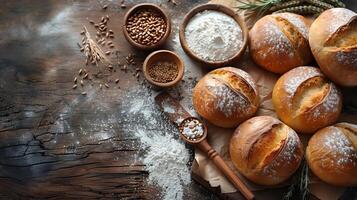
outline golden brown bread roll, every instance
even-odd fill
[[[242,123],[235,131],[230,142],[230,155],[233,163],[240,173],[253,182],[264,185],[273,185],[278,184],[288,179],[298,168],[303,156],[303,148],[299,138],[295,131],[277,119],[270,116],[257,116],[259,117],[254,117]]]
[[[343,86],[357,86],[357,14],[350,10],[343,8],[333,8],[324,12],[315,20],[311,26],[309,36],[309,42],[314,56],[321,69],[326,75],[328,77],[335,82]]]
[[[272,99],[275,110],[279,118],[285,123],[291,127],[296,131],[300,133],[313,133],[320,129],[336,122],[341,112],[342,106],[342,98],[340,90],[336,86],[336,85],[327,79],[318,68],[307,66],[301,66],[303,67],[298,67],[291,70],[279,78],[273,89]]]
[[[197,113],[213,124],[218,126],[227,128],[232,127],[236,127],[238,124],[254,115],[259,106],[259,97],[257,87],[254,81],[250,75],[244,71],[233,67],[226,67],[211,71],[200,80],[195,87],[193,93],[193,105]]]
[[[339,123],[332,126],[327,127],[320,130],[313,135],[308,144],[306,151],[306,158],[309,166],[315,175],[324,181],[331,184],[341,186],[357,186],[357,125],[346,123]]]
[[[284,73],[295,67],[308,64],[313,60],[308,41],[308,30],[310,24],[303,16],[291,13],[281,13],[279,14],[267,15],[256,22],[249,33],[249,47],[251,56],[256,63],[267,70],[276,73]]]

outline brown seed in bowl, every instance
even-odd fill
[[[167,26],[164,17],[160,14],[150,9],[145,10],[140,10],[131,15],[128,19],[126,25],[126,29],[128,33],[129,37],[139,44],[149,46],[153,45],[159,42],[163,37],[166,31]]]
[[[175,85],[180,81],[181,81],[185,70],[184,69],[184,64],[181,58],[174,52],[167,50],[158,50],[148,55],[143,63],[143,73],[147,81],[154,85],[158,87],[165,88],[171,87]],[[176,74],[174,80],[167,82],[159,83],[161,82],[154,81],[152,77],[149,72],[149,70],[150,66],[155,65],[158,63],[166,63],[164,62],[174,64],[174,65],[177,69],[177,76]],[[139,73],[141,70],[138,69]],[[168,79],[172,79],[172,76],[171,78]]]
[[[171,62],[158,62],[154,64],[149,66],[148,69],[149,76],[153,79],[153,81],[161,83],[167,83],[172,81],[175,80],[178,74],[178,67],[175,63]]]

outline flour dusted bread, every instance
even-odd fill
[[[313,60],[308,41],[309,22],[302,16],[291,13],[281,13],[279,14],[268,15],[256,21],[249,34],[249,47],[251,56],[256,63],[267,70],[278,74],[284,73],[295,67],[309,64]]]
[[[306,66],[298,67],[291,70],[279,78],[273,89],[272,99],[275,110],[279,118],[285,123],[291,127],[296,131],[300,133],[314,133],[319,129],[335,123],[340,115],[342,107],[342,98],[340,90],[336,86],[335,84],[328,80],[318,68]]]
[[[357,86],[357,14],[350,10],[343,8],[333,8],[324,12],[315,20],[311,26],[309,36],[309,42],[314,56],[319,66],[326,76],[338,84],[345,86]]]
[[[308,144],[306,151],[306,158],[309,166],[314,174],[324,181],[331,184],[341,186],[357,186],[357,125],[348,123],[339,123],[332,126],[329,126],[320,130],[313,135]]]
[[[233,163],[240,173],[250,180],[258,184],[267,185],[273,185],[278,184],[288,179],[298,168],[303,156],[303,149],[299,138],[295,131],[277,119],[270,116],[257,116],[259,117],[254,117],[242,123],[235,131],[231,139],[229,148],[231,158]]]
[[[243,121],[253,116],[259,107],[259,97],[257,87],[254,81],[250,75],[244,71],[233,67],[226,67],[211,71],[200,80],[195,87],[193,93],[193,105],[197,113],[213,124],[218,126],[227,128],[236,126]]]

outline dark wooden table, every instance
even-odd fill
[[[144,82],[141,73],[139,80],[135,76],[135,68],[140,66],[148,52],[139,52],[131,48],[124,38],[121,32],[122,19],[127,10],[120,7],[120,1],[48,0],[26,0],[12,1],[0,0],[0,9],[0,199],[71,199],[75,198],[90,199],[94,198],[145,199],[158,199],[160,189],[146,183],[148,174],[144,169],[144,165],[135,159],[140,151],[139,139],[123,132],[123,121],[115,122],[108,120],[110,115],[120,120],[127,117],[116,110],[125,108],[121,103],[126,94],[135,86]],[[117,59],[125,63],[125,56],[133,52],[136,56],[136,64],[129,67],[127,74],[120,70],[102,76],[103,82],[120,78],[120,88],[114,87],[100,91],[96,89],[99,83],[95,82],[83,89],[72,90],[73,78],[84,65],[84,57],[77,44],[82,39],[79,33],[84,25],[89,26],[88,19],[98,20],[101,16],[109,14],[111,18],[109,24],[115,33],[114,41],[120,52]],[[175,50],[183,57],[187,68],[193,67],[192,62],[183,52],[177,41],[173,38],[177,33],[177,27],[186,12],[194,6],[207,1],[203,0],[177,0],[178,6],[164,0],[154,1],[169,11],[173,24],[173,32],[165,49]],[[216,199],[216,197],[193,181],[184,191],[185,199]],[[128,7],[144,1],[132,0],[125,3]],[[92,137],[103,131],[107,133],[105,137]],[[108,4],[107,10],[103,11],[100,4]],[[89,95],[81,95],[81,91],[87,91]],[[104,105],[99,109],[98,105]]]
[[[145,180],[148,175],[143,165],[135,159],[140,150],[138,138],[125,134],[120,123],[108,121],[102,124],[111,114],[119,118],[126,118],[117,111],[122,99],[132,87],[143,81],[142,74],[138,80],[132,75],[148,53],[135,51],[124,39],[121,29],[124,13],[133,5],[144,1],[125,1],[126,9],[120,7],[121,1],[100,1],[54,0],[48,1],[34,0],[8,1],[2,0],[0,5],[0,199],[10,199],[81,198],[86,199],[97,198],[142,199],[158,199],[160,189],[147,184]],[[106,80],[120,78],[120,88],[114,87],[100,91],[94,90],[95,98],[81,95],[82,89],[72,90],[73,78],[84,65],[85,60],[77,45],[81,40],[80,32],[84,24],[89,27],[88,19],[98,20],[102,15],[110,15],[109,25],[115,33],[114,43],[120,51],[118,59],[125,63],[125,57],[130,53],[136,54],[136,65],[128,67],[128,73],[118,70],[102,78]],[[177,27],[185,13],[194,6],[205,1],[184,1],[175,6],[168,1],[156,1],[157,5],[162,2],[162,7],[169,11],[173,24],[172,38],[177,32]],[[193,181],[185,190],[185,199],[214,199],[210,193]],[[180,46],[170,42],[164,48],[174,50]],[[106,137],[94,137],[100,130],[108,133]],[[107,11],[102,10],[100,3],[108,5]],[[105,109],[98,109],[98,104],[106,105]],[[99,85],[94,84],[93,89]]]

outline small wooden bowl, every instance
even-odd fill
[[[158,87],[164,88],[169,87],[171,87],[175,85],[182,79],[184,72],[184,67],[183,60],[175,53],[171,51],[167,50],[159,50],[154,52],[147,56],[143,64],[143,70],[145,78],[152,84]],[[148,72],[148,67],[158,62],[166,62],[164,61],[170,62],[174,62],[178,67],[178,73],[177,77],[173,81],[166,83],[162,83],[154,81],[151,77]]]
[[[179,126],[180,134],[181,139],[182,139],[186,142],[190,144],[197,144],[201,142],[207,138],[207,126],[202,122],[203,121],[195,117],[189,117],[187,118],[186,118],[181,122]],[[184,135],[181,131],[182,128],[183,130],[183,127],[186,122],[186,121],[191,120],[193,120],[191,119],[201,122],[204,129],[203,131],[204,131],[203,135],[199,139],[194,141],[189,139],[185,136]]]
[[[179,36],[180,41],[181,45],[186,53],[187,54],[192,58],[199,62],[209,66],[212,67],[220,67],[225,66],[232,63],[234,61],[241,57],[244,53],[248,43],[248,29],[245,22],[243,18],[242,18],[233,10],[223,5],[217,4],[206,4],[195,7],[191,10],[185,15],[183,23],[180,25]],[[230,16],[236,21],[241,28],[242,30],[243,37],[243,41],[241,49],[233,56],[230,58],[226,60],[220,61],[208,61],[201,58],[196,55],[189,47],[186,40],[185,35],[185,30],[187,25],[191,19],[193,17],[198,13],[199,13],[206,10],[213,10],[221,12]]]
[[[122,28],[123,30],[124,35],[127,41],[133,46],[138,49],[143,50],[152,50],[157,48],[164,44],[168,38],[171,32],[171,24],[170,20],[168,16],[164,11],[163,9],[158,6],[154,4],[148,3],[143,3],[135,6],[128,10],[124,18],[124,24]],[[159,42],[150,46],[143,45],[136,42],[129,36],[129,34],[126,29],[126,25],[128,20],[131,15],[138,11],[143,9],[148,9],[152,10],[161,14],[165,21],[167,26],[166,29],[164,36],[161,38]]]

